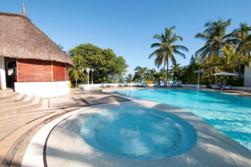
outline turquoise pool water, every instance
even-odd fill
[[[84,140],[90,145],[96,149],[106,153],[127,158],[138,159],[158,159],[180,154],[185,152],[192,148],[195,145],[197,136],[195,129],[188,123],[184,120],[177,117],[171,114],[162,112],[158,110],[144,108],[139,106],[122,105],[122,106],[105,107],[101,109],[98,109],[100,114],[92,114],[87,117],[85,116],[82,123],[80,133]]]
[[[200,90],[178,89],[139,89],[137,90],[121,90],[114,92],[123,95],[138,98],[145,99],[178,107],[184,108],[189,110],[195,114],[203,118],[206,122],[225,134],[234,140],[238,142],[247,148],[251,150],[251,98],[231,95],[220,92],[206,91]]]

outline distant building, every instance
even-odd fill
[[[4,13],[0,13],[0,89],[12,88],[17,92],[31,95],[42,96],[54,96],[66,94],[69,92],[68,72],[68,67],[73,63],[66,53],[59,48],[51,39],[32,23],[30,19],[25,15],[24,8],[22,14]]]
[[[250,65],[245,67],[244,76],[244,86],[247,87],[251,87],[251,63],[248,64]]]

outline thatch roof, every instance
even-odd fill
[[[72,64],[71,60],[67,54],[59,48],[55,42],[54,42],[38,28],[30,21],[30,19],[23,15],[8,13],[0,13],[0,56],[15,58],[29,59],[33,59],[53,61],[70,64]]]

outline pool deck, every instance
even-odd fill
[[[69,95],[47,99],[43,99],[41,106],[36,108],[24,109],[20,109],[11,111],[9,110],[3,111],[0,109],[1,116],[0,121],[0,167],[16,167],[21,166],[22,159],[26,149],[29,143],[38,130],[51,121],[63,115],[71,112],[81,108],[87,107],[93,105],[108,103],[112,103],[118,101],[122,101],[126,99],[124,99],[100,92],[95,91],[89,92],[84,92],[79,89],[73,89]]]
[[[108,104],[93,105],[93,106],[81,108],[72,112],[67,113],[48,123],[38,131],[32,139],[24,155],[22,163],[22,167],[39,166],[66,166],[102,167],[127,167],[131,166],[138,167],[150,167],[154,166],[159,167],[183,167],[187,166],[192,167],[213,167],[251,167],[251,151],[234,141],[220,133],[215,129],[208,125],[199,117],[186,110],[173,107],[166,105],[144,100],[139,100],[128,98],[128,100],[117,100],[113,101]],[[77,128],[78,124],[71,131],[60,124],[67,119],[72,119],[79,114],[99,113],[99,108],[104,108],[108,106],[125,107],[128,105],[132,106],[137,105],[150,108],[154,108],[171,113],[189,122],[197,131],[198,136],[196,145],[192,149],[185,153],[177,156],[156,160],[136,160],[121,158],[103,153],[96,150],[91,147],[82,140],[78,134]],[[106,101],[111,95],[104,92],[104,97],[100,97],[105,103],[109,103]],[[89,102],[94,104],[97,99],[94,94]],[[119,96],[114,96],[115,99],[118,98],[124,99]]]

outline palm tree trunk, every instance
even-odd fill
[[[78,83],[78,79],[76,79],[75,82],[75,87],[77,87]]]
[[[166,85],[168,81],[168,77],[169,67],[169,63],[167,59],[166,66],[166,78],[165,76],[166,83]]]

